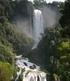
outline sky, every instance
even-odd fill
[[[47,3],[54,1],[60,1],[64,2],[66,0],[46,0]],[[33,0],[28,0],[31,1],[33,2]]]

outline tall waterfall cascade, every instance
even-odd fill
[[[43,22],[43,18],[42,11],[37,9],[34,10],[33,23],[33,36],[34,44],[33,48],[36,48],[38,44],[42,37],[42,35],[44,32]]]
[[[46,73],[41,71],[39,66],[38,66],[35,64],[30,62],[29,59],[21,57],[16,57],[16,65],[19,69],[19,71],[17,71],[17,76],[15,80],[16,81],[18,81],[19,77],[22,76],[22,81],[47,81],[46,78]]]

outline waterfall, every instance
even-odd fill
[[[16,58],[16,65],[19,69],[19,72],[18,70],[16,76],[17,74],[17,76],[15,80],[16,81],[18,81],[20,76],[22,76],[22,81],[47,81],[46,78],[46,73],[40,70],[40,67],[35,64],[30,62],[29,59],[21,57],[17,57],[19,58]]]
[[[38,72],[31,71],[33,72],[29,72],[27,76],[22,80],[25,81],[46,81],[46,77],[44,73],[44,76],[41,76],[41,72],[38,71]]]
[[[17,74],[17,76],[15,80],[16,81],[18,81],[20,76],[22,76],[22,81],[47,81],[46,78],[46,73],[41,71],[39,66],[38,66],[35,64],[30,62],[28,58],[25,58],[20,55],[21,56],[17,56],[15,57],[16,59],[16,65],[19,69],[19,72],[18,70],[16,76]],[[38,44],[42,38],[42,34],[44,33],[43,21],[43,17],[42,12],[41,10],[36,9],[34,10],[33,21],[33,35],[34,45],[32,49],[36,48]]]
[[[33,48],[36,48],[38,44],[42,37],[43,32],[44,34],[43,22],[43,18],[42,11],[37,9],[34,10],[33,23],[33,36],[34,44]]]

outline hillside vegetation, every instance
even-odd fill
[[[14,69],[13,64],[15,55],[19,55],[20,54],[25,55],[25,51],[26,52],[30,49],[30,45],[32,40],[29,38],[23,33],[19,32],[19,31],[16,26],[12,23],[12,19],[11,18],[13,14],[12,8],[13,9],[12,1],[6,0],[1,0],[0,3],[0,81],[10,81],[11,80],[14,73]]]

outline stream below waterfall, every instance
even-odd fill
[[[46,73],[41,71],[39,66],[38,66],[35,64],[30,62],[28,58],[24,58],[21,56],[16,56],[16,67],[19,68],[19,69],[16,74],[17,75],[15,81],[18,81],[19,77],[22,76],[22,81],[47,81],[46,78]]]

